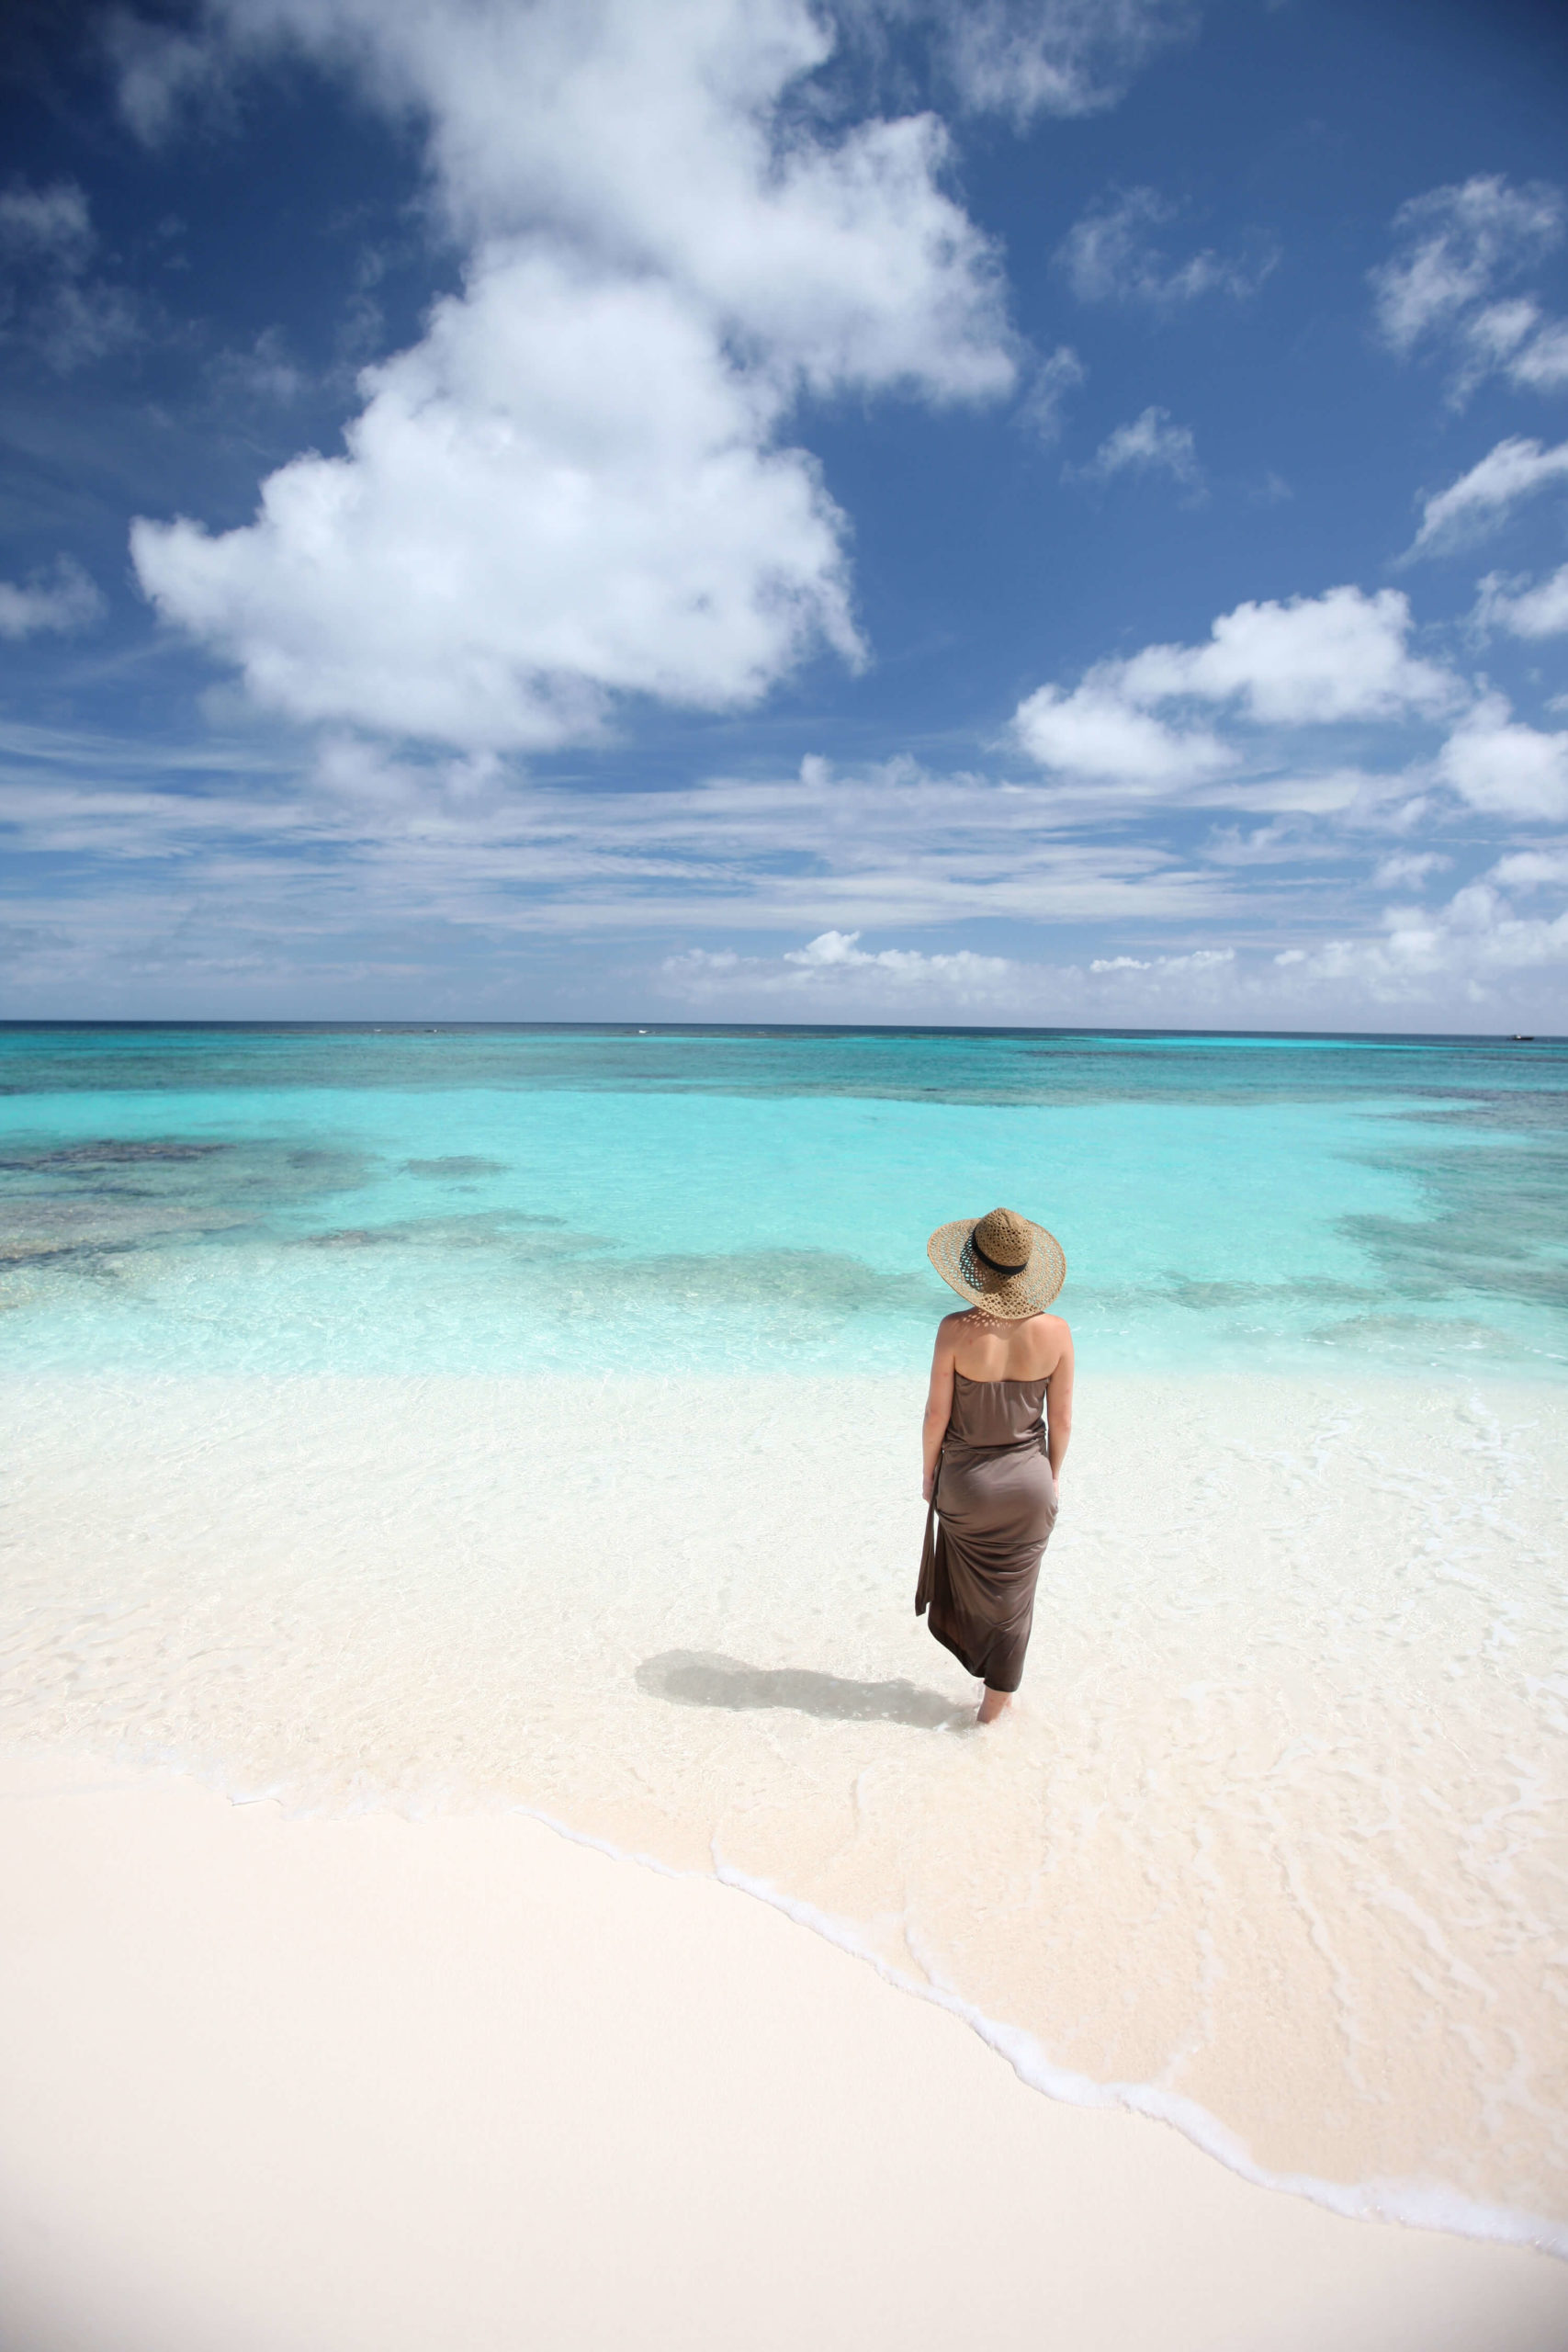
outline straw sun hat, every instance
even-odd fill
[[[1001,1319],[1021,1319],[1043,1310],[1058,1295],[1066,1279],[1066,1260],[1058,1241],[1043,1227],[1008,1209],[998,1207],[978,1220],[964,1218],[939,1227],[928,1241],[928,1255],[936,1271],[954,1291],[987,1314]]]

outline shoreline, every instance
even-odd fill
[[[1039,2325],[1043,2289],[1067,2352],[1551,2352],[1568,2333],[1568,2268],[1532,2250],[1357,2221],[1241,2181],[1172,2131],[1112,2108],[1075,2109],[1029,2090],[963,2023],[931,2001],[898,2000],[845,1952],[721,1883],[632,1866],[519,1815],[285,1819],[273,1802],[237,1806],[179,1774],[107,1767],[98,1756],[0,1749],[0,1842],[9,1898],[0,1939],[0,2273],[11,2308],[0,2342],[54,2352],[423,2352],[508,2346],[697,2347],[947,2344],[964,2324]]]
[[[1081,1419],[1024,1693],[1006,1723],[975,1736],[971,1685],[909,1611],[922,1512],[907,1465],[913,1392],[891,1381],[474,1380],[38,1383],[17,1393],[1,1710],[21,1741],[166,1763],[242,1802],[276,1798],[297,1815],[533,1816],[591,1846],[745,1886],[959,2017],[1054,2098],[1157,2113],[1248,2180],[1280,2183],[1328,2207],[1517,2242],[1566,2244],[1549,1917],[1555,1736],[1529,1690],[1565,1644],[1559,1578],[1568,1415],[1539,1391],[1101,1380]],[[1510,1756],[1537,1754],[1539,1790],[1513,1784]],[[1433,1989],[1430,1933],[1448,1939],[1448,1975]]]

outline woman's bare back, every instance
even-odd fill
[[[987,1317],[978,1309],[944,1317],[939,1335],[938,1353],[949,1353],[953,1368],[966,1379],[978,1382],[1050,1378],[1070,1348],[1068,1327],[1062,1318],[1045,1312],[1021,1319],[1004,1320]]]

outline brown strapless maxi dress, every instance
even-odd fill
[[[968,1670],[993,1690],[1014,1692],[1021,1684],[1041,1558],[1057,1516],[1057,1494],[1048,1457],[1043,1411],[1047,1380],[973,1382],[955,1372],[953,1399],[928,1521],[916,1600],[916,1614],[927,1612],[930,1631]]]

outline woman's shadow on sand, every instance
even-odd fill
[[[856,1722],[888,1721],[925,1729],[960,1728],[973,1722],[973,1709],[958,1706],[942,1695],[901,1679],[880,1682],[855,1681],[808,1669],[756,1668],[717,1654],[674,1650],[649,1658],[637,1669],[636,1683],[646,1694],[681,1704],[736,1711],[788,1709],[828,1719]]]

